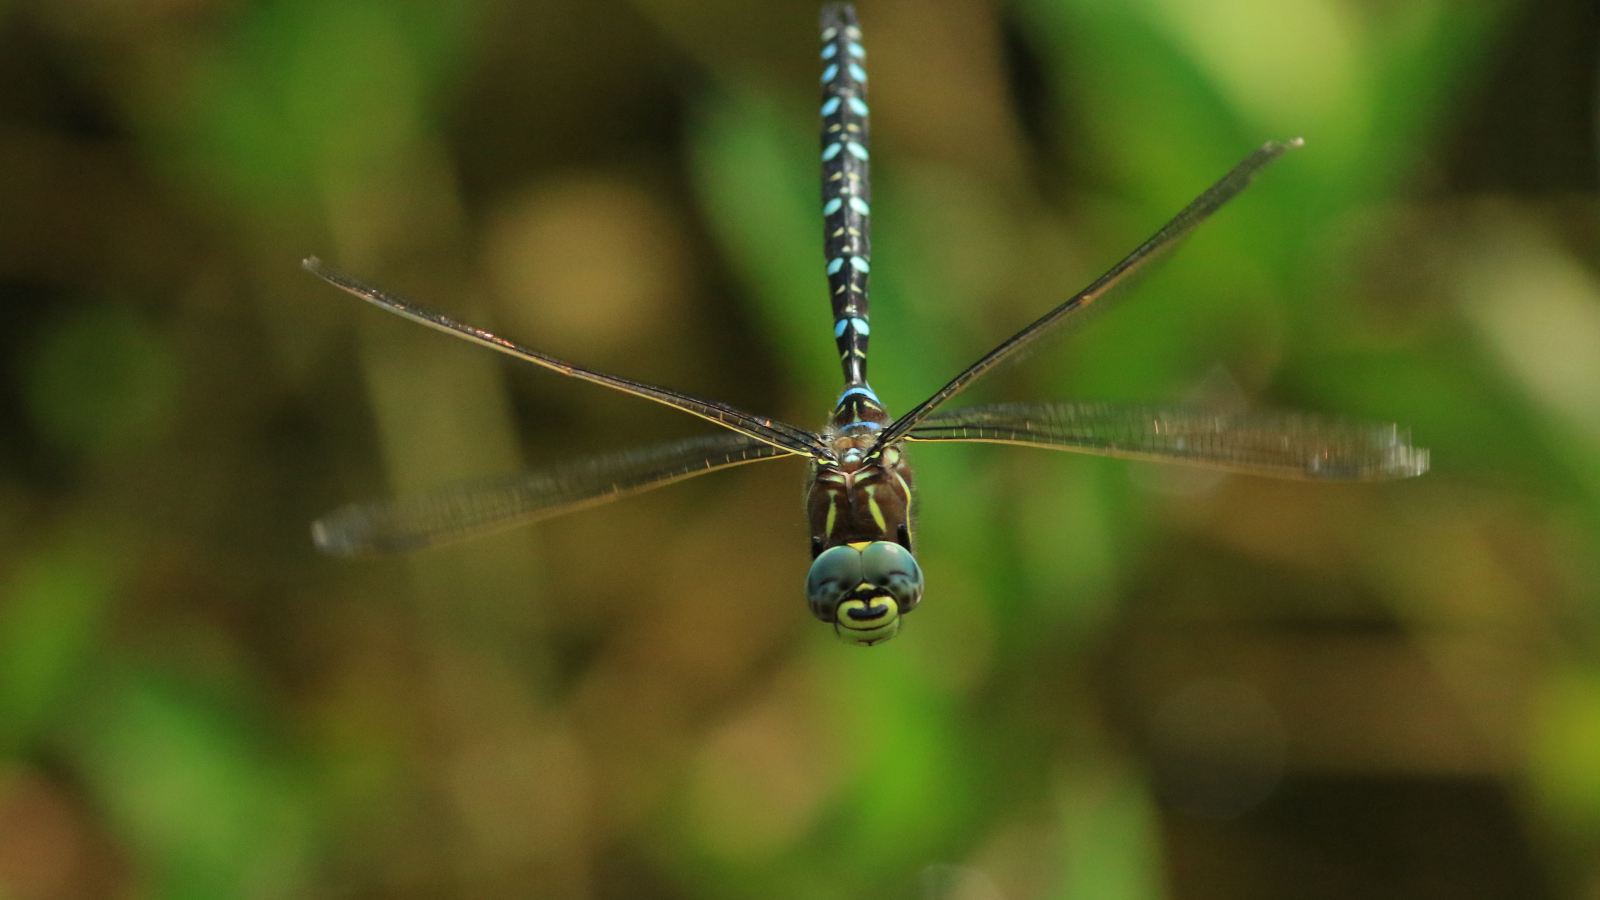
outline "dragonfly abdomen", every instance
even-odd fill
[[[868,282],[870,270],[870,203],[869,126],[864,52],[854,10],[848,4],[828,4],[822,11],[823,96],[821,145],[825,254],[836,343],[847,384],[865,384],[869,334]]]

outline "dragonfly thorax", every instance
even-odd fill
[[[814,459],[807,485],[806,504],[814,558],[829,548],[858,542],[889,541],[911,550],[910,524],[912,499],[912,471],[903,453],[898,447],[875,449],[869,437],[844,443],[844,452],[834,459]]]
[[[869,386],[851,385],[843,392],[822,435],[829,458],[814,458],[806,498],[814,558],[830,548],[857,542],[887,541],[898,543],[910,551],[911,470],[899,446],[879,447],[879,437],[892,419]]]
[[[870,431],[864,430],[849,434],[839,434],[832,437],[829,444],[835,456],[834,464],[844,473],[855,473],[868,464],[876,440],[875,429]]]

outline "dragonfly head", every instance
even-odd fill
[[[816,617],[833,625],[837,635],[847,643],[868,646],[888,640],[898,632],[902,616],[912,610],[920,601],[924,585],[922,572],[911,553],[896,542],[874,541],[835,546],[817,556],[808,574],[806,587],[809,606]]]

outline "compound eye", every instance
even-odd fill
[[[864,555],[852,546],[836,546],[821,553],[814,561],[807,576],[806,593],[810,609],[817,618],[831,624],[835,621],[839,604],[865,580],[862,563]]]
[[[879,541],[866,545],[861,554],[862,580],[877,586],[894,598],[902,615],[918,605],[924,589],[924,577],[919,565],[911,553],[898,543]]]

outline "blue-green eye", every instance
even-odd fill
[[[808,602],[813,615],[825,622],[832,622],[838,605],[862,580],[861,551],[849,546],[836,546],[821,553],[814,561],[808,573],[806,587]]]
[[[917,605],[921,598],[924,587],[923,575],[919,565],[910,552],[897,542],[877,541],[868,544],[862,551],[862,562],[864,573],[864,580],[880,586],[896,599],[902,613],[908,612]]]
[[[923,577],[919,566],[908,550],[896,543],[879,541],[858,543],[830,548],[817,557],[808,574],[806,591],[811,610],[817,618],[834,625],[836,633],[847,642],[869,645],[886,640],[898,632],[901,616],[916,606],[923,592]]]

